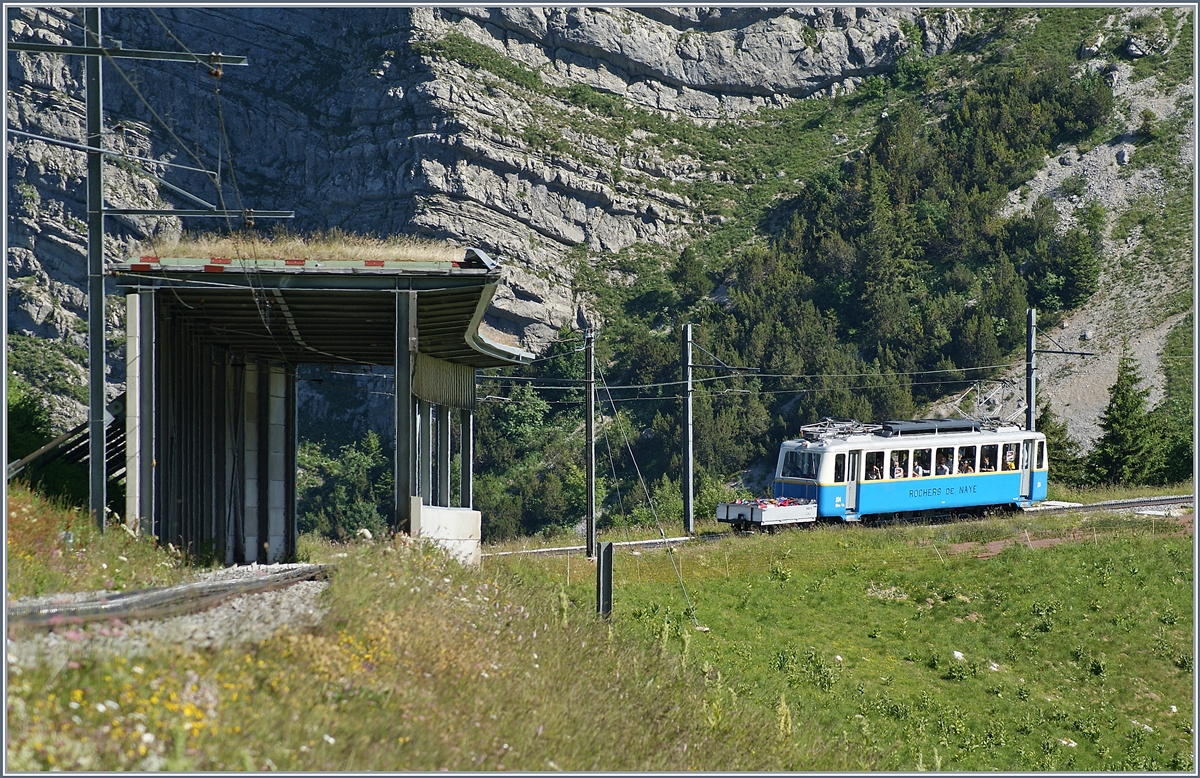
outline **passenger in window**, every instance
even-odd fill
[[[939,458],[936,474],[939,475],[950,475],[950,468],[945,459],[946,458]]]
[[[960,460],[958,470],[959,473],[974,474],[974,469],[970,461],[964,455]]]
[[[878,463],[873,463],[869,465],[866,474],[866,480],[882,480],[882,473]]]
[[[913,477],[921,477],[927,474],[920,464],[914,460],[913,471]]]
[[[1009,471],[1015,470],[1017,469],[1015,461],[1015,450],[1010,449],[1005,452],[1005,457],[1004,470]]]
[[[992,472],[996,469],[992,464],[989,456],[985,455],[982,460],[980,468],[980,472]]]

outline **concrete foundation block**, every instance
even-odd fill
[[[429,506],[421,504],[420,498],[412,498],[412,537],[430,540],[443,548],[464,565],[477,566],[481,560],[481,512],[465,508]]]

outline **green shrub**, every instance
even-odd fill
[[[394,516],[393,467],[392,457],[384,450],[378,436],[371,430],[362,442],[345,445],[333,456],[324,451],[319,443],[305,442],[298,448],[297,499],[298,528],[301,533],[316,533],[334,540],[353,539],[361,528],[379,536],[386,534]]]

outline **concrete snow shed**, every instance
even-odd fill
[[[302,363],[392,365],[395,370],[395,529],[442,540],[464,562],[479,559],[479,514],[471,509],[475,369],[529,361],[533,354],[485,337],[479,327],[499,280],[499,265],[483,252],[469,247],[448,260],[444,250],[414,259],[315,259],[298,257],[138,257],[108,269],[127,301],[126,518],[164,541],[197,551],[208,549],[227,564],[280,561],[294,556],[296,539],[296,365]],[[450,506],[450,424],[461,425],[460,506]]]

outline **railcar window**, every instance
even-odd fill
[[[937,448],[937,464],[936,475],[950,475],[953,471],[955,462],[954,451],[953,447]]]
[[[899,479],[908,477],[908,451],[892,451],[889,463],[889,476],[894,479]]]
[[[881,480],[883,476],[884,453],[881,451],[870,451],[866,453],[865,462],[865,480]]]
[[[788,478],[816,479],[820,463],[821,454],[805,451],[793,451],[786,452],[781,473],[781,477]]]
[[[976,446],[960,446],[958,449],[958,463],[957,472],[961,474],[966,474],[975,473],[976,457]]]
[[[845,466],[846,454],[835,454],[834,471],[834,482],[845,482]]]
[[[1045,469],[1045,441],[1038,441],[1037,458],[1037,469]]]
[[[1003,462],[1001,466],[1003,470],[1008,471],[1017,470],[1019,466],[1018,455],[1018,443],[1008,443],[1003,445]]]
[[[981,447],[979,472],[994,472],[997,468],[997,456],[998,446],[994,444],[992,445],[986,445]]]
[[[913,452],[913,468],[912,472],[914,477],[919,477],[928,476],[933,474],[931,467],[931,449],[918,449]]]

